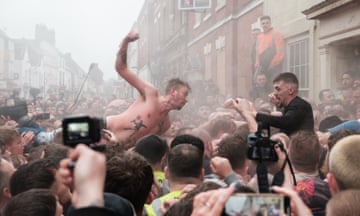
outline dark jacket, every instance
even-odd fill
[[[283,116],[274,116],[258,113],[255,120],[260,121],[264,124],[268,124],[273,127],[279,128],[280,130],[288,135],[290,135],[297,131],[302,130],[314,130],[314,122],[312,108],[308,102],[301,98],[297,96],[286,106],[283,112]]]

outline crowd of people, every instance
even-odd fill
[[[115,67],[120,76],[138,91],[138,97],[134,100],[97,97],[85,98],[74,104],[62,94],[52,95],[45,99],[23,100],[16,91],[1,98],[2,110],[0,133],[0,182],[1,186],[0,205],[2,215],[144,215],[175,215],[284,215],[287,211],[285,204],[265,199],[260,202],[237,203],[228,201],[236,194],[263,195],[264,191],[290,198],[292,215],[358,215],[360,210],[357,204],[360,196],[359,156],[360,150],[360,92],[359,79],[350,73],[344,73],[342,85],[337,92],[326,88],[319,93],[319,104],[299,96],[299,82],[295,74],[287,72],[271,75],[271,90],[263,82],[269,79],[264,70],[256,74],[259,85],[267,89],[259,94],[252,92],[250,99],[240,98],[227,98],[216,93],[216,89],[200,89],[183,80],[176,78],[169,80],[162,95],[152,84],[141,79],[127,67],[127,45],[140,37],[136,32],[130,32],[123,40],[117,55]],[[62,120],[70,115],[80,114],[102,118],[104,127],[99,132],[103,138],[92,146],[106,146],[100,153],[80,143],[74,149],[62,144]],[[264,17],[264,25],[269,25],[270,18]],[[198,98],[199,91],[209,93]],[[43,113],[50,113],[46,118],[41,117]]]

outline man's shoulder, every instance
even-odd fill
[[[311,109],[311,104],[307,101],[301,97],[300,96],[296,96],[289,104],[289,106],[303,106],[310,107]]]

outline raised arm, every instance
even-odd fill
[[[127,54],[128,44],[139,39],[139,34],[136,32],[132,31],[128,33],[128,34],[123,40],[117,55],[115,67],[120,76],[126,80],[129,84],[136,88],[141,96],[145,99],[147,95],[153,94],[157,94],[157,91],[153,85],[141,79],[133,72],[128,68],[127,63]]]
[[[225,102],[223,106],[226,108],[228,108],[236,110],[245,120],[248,124],[249,130],[251,132],[256,132],[258,126],[255,117],[257,112],[256,112],[255,108],[252,103],[251,104],[248,100],[239,98],[235,99],[234,99],[231,98],[226,101]]]

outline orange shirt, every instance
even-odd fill
[[[259,65],[259,55],[274,44],[275,42],[276,53],[271,62],[269,68],[271,68],[281,63],[284,57],[284,42],[283,38],[281,34],[277,32],[272,28],[271,30],[265,33],[263,33],[259,34],[257,39],[256,46],[256,60],[255,67],[257,68]]]

